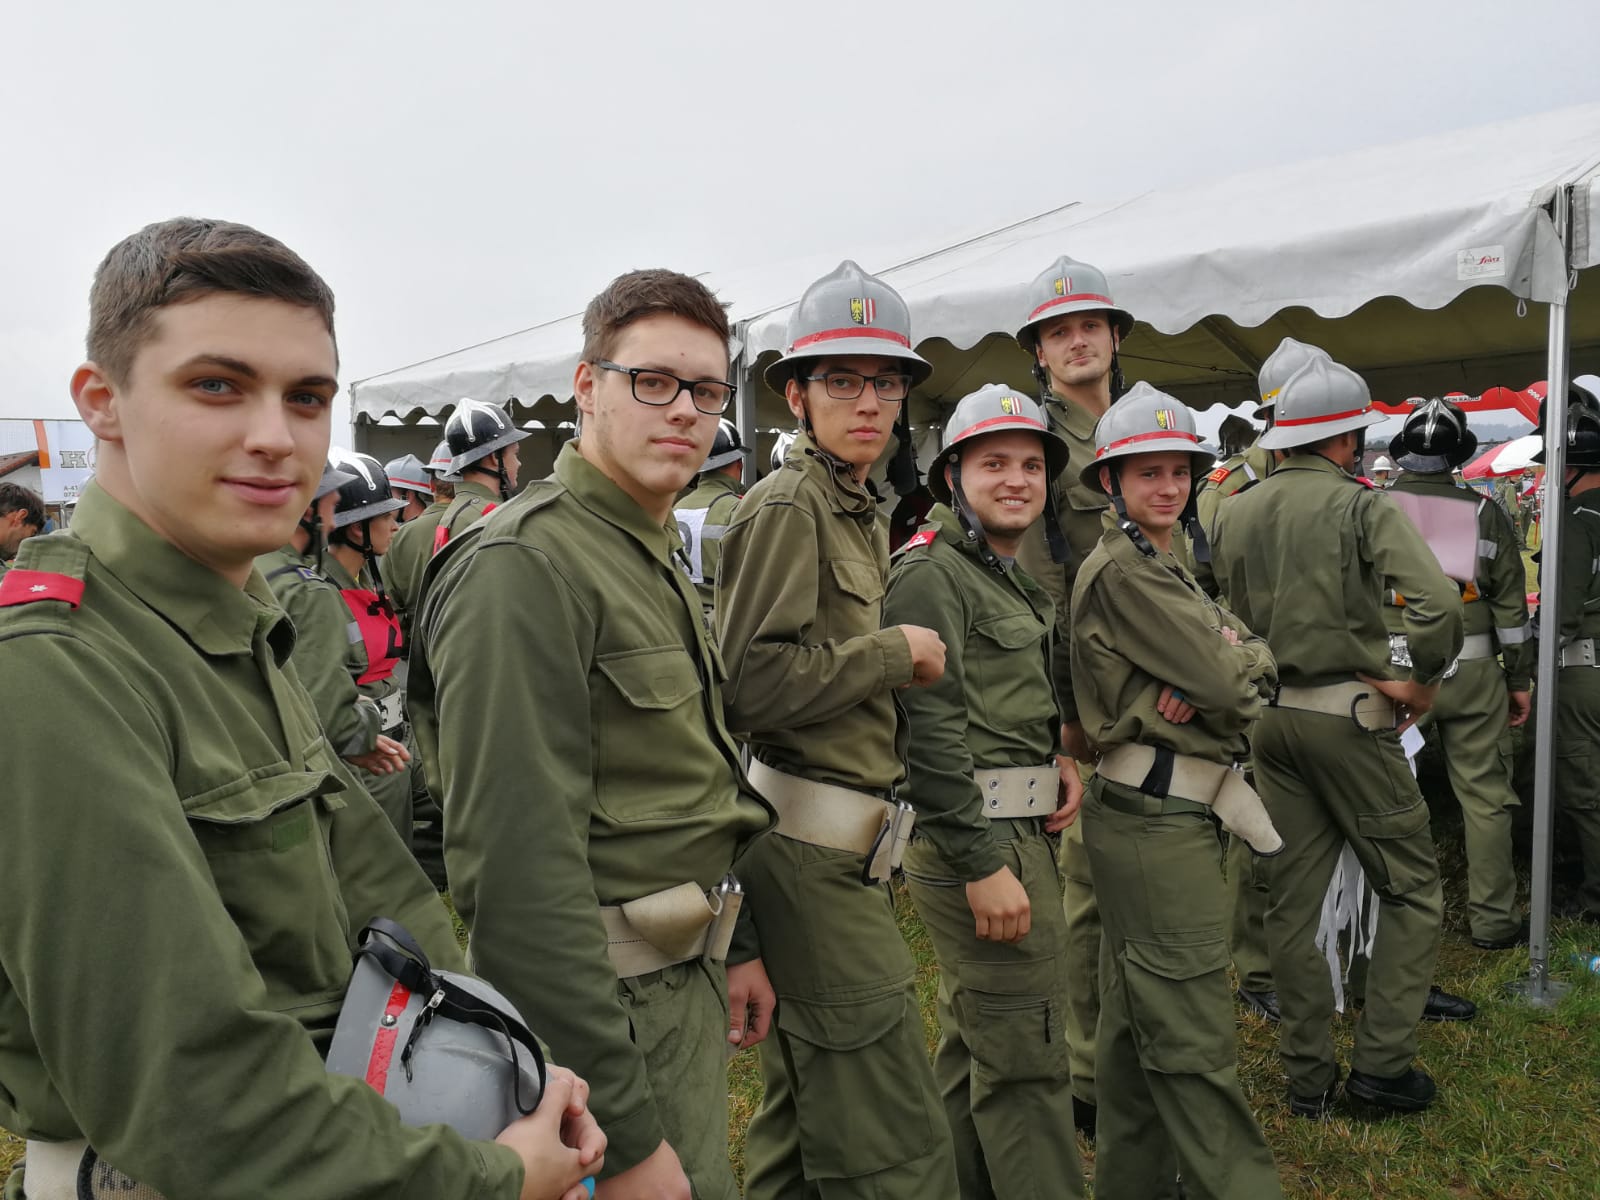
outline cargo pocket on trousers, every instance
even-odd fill
[[[1364,864],[1371,886],[1382,895],[1398,896],[1408,894],[1438,880],[1438,869],[1432,841],[1428,833],[1429,813],[1425,803],[1419,799],[1415,803],[1402,808],[1376,813],[1360,813],[1356,815],[1357,830],[1381,863],[1385,879],[1375,879],[1369,862]]]
[[[958,1005],[963,1035],[976,1062],[993,1082],[1066,1080],[1070,1073],[1068,1050],[1062,1022],[1061,999],[1040,987],[1058,976],[1051,959],[1036,959],[1012,962],[959,961]]]
[[[1556,799],[1557,807],[1579,811],[1589,811],[1600,807],[1600,781],[1592,774],[1595,766],[1589,745],[1580,744],[1570,748],[1558,747],[1555,765]]]
[[[777,1024],[788,1040],[803,1169],[808,1178],[851,1178],[887,1169],[928,1153],[934,1141],[931,1105],[938,1101],[921,1082],[928,1078],[927,1059],[920,1018],[904,991],[868,999],[828,1003],[784,997],[778,1003]]]
[[[1182,943],[1126,940],[1122,962],[1131,1027],[1143,1067],[1166,1074],[1199,1074],[1223,1069],[1235,1063],[1234,1012],[1225,972],[1230,958],[1224,938]]]

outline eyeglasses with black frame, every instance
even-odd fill
[[[722,380],[688,380],[658,369],[624,366],[609,360],[596,360],[595,365],[601,369],[629,375],[633,397],[639,402],[653,407],[664,407],[673,403],[682,392],[689,391],[693,406],[700,412],[711,416],[725,413],[737,394],[737,386]]]
[[[913,377],[908,373],[887,373],[874,376],[866,376],[856,372],[837,370],[803,377],[806,381],[824,382],[827,396],[831,399],[842,400],[852,400],[861,396],[870,378],[878,400],[887,403],[900,403],[908,397]]]

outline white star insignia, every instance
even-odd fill
[[[33,585],[30,589],[31,592],[38,593],[46,592],[48,589],[47,585]]]

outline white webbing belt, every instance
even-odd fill
[[[1494,658],[1498,652],[1494,635],[1490,633],[1479,633],[1464,635],[1461,651],[1458,656],[1459,661],[1470,661]]]
[[[1055,810],[1060,774],[1054,763],[1045,766],[985,769],[976,770],[973,777],[981,792],[984,815],[991,819],[1024,819],[1047,816]]]
[[[1596,641],[1593,637],[1571,640],[1559,650],[1559,666],[1563,668],[1572,667],[1594,667],[1598,665],[1596,651]]]
[[[1374,732],[1394,728],[1396,724],[1394,702],[1373,686],[1357,681],[1313,687],[1283,685],[1278,690],[1275,706],[1350,718],[1363,731]]]
[[[731,875],[708,894],[691,881],[623,904],[599,908],[607,939],[607,950],[620,979],[631,978],[701,957],[717,963],[726,960],[742,898],[742,888]]]
[[[1167,795],[1211,807],[1225,829],[1246,841],[1258,855],[1270,856],[1281,851],[1284,845],[1257,793],[1247,784],[1241,772],[1227,765],[1175,752],[1171,757],[1171,778],[1167,785]],[[1124,743],[1104,754],[1095,767],[1097,775],[1127,787],[1141,790],[1156,763],[1156,749],[1136,743]]]
[[[852,789],[811,781],[780,772],[752,756],[747,771],[748,780],[776,811],[779,821],[776,832],[786,838],[826,848],[859,854],[869,859],[863,877],[866,881],[885,881],[900,862],[914,823],[914,809],[902,802],[892,802]]]
[[[86,1190],[80,1190],[80,1176],[85,1174],[85,1159],[91,1152],[88,1141],[81,1139],[67,1142],[26,1141],[24,1187],[27,1200],[82,1200],[86,1197],[97,1199],[114,1197],[118,1200],[163,1200],[161,1194],[152,1188],[135,1182],[105,1162],[96,1159],[83,1182]]]

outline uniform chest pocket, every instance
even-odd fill
[[[624,824],[685,816],[714,804],[713,765],[702,749],[706,743],[706,720],[701,703],[702,683],[694,659],[683,646],[667,646],[597,656],[596,665],[605,682],[596,682],[592,699],[595,792],[598,805],[613,823]]]
[[[983,619],[974,624],[974,635],[969,642],[966,665],[969,703],[981,709],[986,723],[994,729],[1010,729],[1053,720],[1053,701],[1044,648],[1047,627],[1032,613],[1012,613]]]
[[[844,594],[867,604],[875,604],[881,601],[884,591],[884,582],[881,572],[875,564],[850,560],[831,560],[829,565],[836,586]]]
[[[328,828],[336,812],[346,806],[339,778],[329,772],[284,772],[259,779],[249,775],[183,802],[191,831],[206,860],[223,903],[243,937],[253,961],[266,984],[269,1005],[279,1012],[320,1005],[341,994],[349,974],[350,952],[347,915],[328,851]]]

